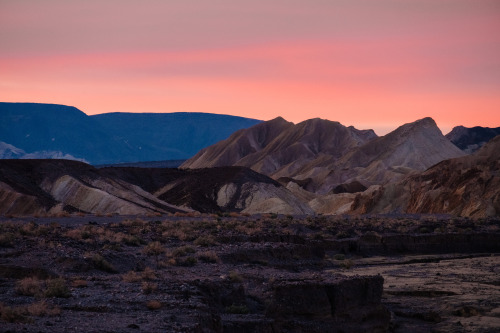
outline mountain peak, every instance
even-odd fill
[[[426,118],[419,119],[415,121],[412,123],[407,124],[407,125],[411,125],[415,127],[430,127],[428,126],[436,127],[437,129],[437,125],[433,118],[429,117],[424,117]]]
[[[435,121],[431,117],[426,117],[407,124],[402,125],[392,132],[387,135],[390,136],[396,136],[400,137],[405,140],[414,135],[424,135],[435,136],[439,137],[443,136],[441,131],[438,127]]]
[[[291,123],[287,121],[287,120],[280,116],[277,117],[272,119],[266,122],[271,123]]]
[[[205,149],[192,158],[186,161],[181,167],[186,168],[197,168],[213,166],[241,165],[249,167],[256,171],[278,178],[281,172],[291,177],[304,165],[322,156],[340,157],[348,151],[363,144],[377,136],[373,133],[361,131],[351,128],[347,128],[338,122],[317,118],[306,120],[295,125],[279,117],[238,132],[228,139]]]

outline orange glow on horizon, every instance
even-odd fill
[[[84,54],[37,57],[0,58],[2,101],[54,103],[75,106],[89,115],[110,112],[202,112],[234,115],[265,120],[280,116],[295,123],[317,117],[332,120],[361,129],[373,128],[380,136],[405,123],[429,116],[434,118],[445,134],[456,125],[500,127],[500,97],[494,89],[470,83],[458,83],[455,79],[471,56],[449,58],[444,56],[431,59],[415,54],[430,41],[413,42],[393,40],[385,47],[394,44],[406,47],[405,51],[396,50],[397,58],[387,58],[376,43],[355,44],[351,42],[311,41],[195,51]],[[359,53],[371,53],[368,59]]]
[[[173,79],[138,79],[132,82],[122,82],[110,80],[103,82],[96,82],[90,79],[73,84],[62,85],[57,79],[33,81],[24,88],[30,90],[30,100],[26,99],[25,95],[3,85],[5,101],[18,102],[35,102],[73,105],[89,115],[110,112],[202,112],[235,115],[264,120],[269,120],[279,116],[295,123],[315,117],[337,121],[346,126],[352,125],[359,129],[373,128],[380,136],[405,123],[429,116],[435,120],[445,134],[457,125],[470,126],[500,127],[500,96],[481,92],[461,95],[457,93],[441,94],[437,97],[432,92],[392,94],[381,87],[380,90],[338,85],[318,84],[313,86],[294,82],[249,80],[192,78]]]
[[[266,120],[279,116],[295,123],[318,117],[361,128],[372,128],[381,135],[403,124],[428,116],[434,118],[445,134],[455,125],[500,127],[500,2],[489,0],[383,0],[377,1],[355,0],[312,1],[308,2],[256,0],[243,4],[228,0],[206,1],[82,1],[52,0],[48,2],[5,0],[0,2],[0,81],[1,101],[51,103],[75,106],[89,115],[110,112],[203,112],[235,115]]]

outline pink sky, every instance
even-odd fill
[[[89,114],[112,112],[206,112],[237,115],[267,120],[279,116],[294,122],[317,117],[333,120],[360,128],[372,128],[383,135],[401,124],[428,116],[433,117],[445,134],[455,125],[500,127],[500,1],[471,0],[265,0],[242,1],[232,0],[133,1],[59,0],[0,0],[0,101],[54,103],[74,106]]]

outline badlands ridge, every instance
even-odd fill
[[[427,213],[477,217],[500,216],[500,160],[500,137],[494,138],[469,156],[442,134],[433,119],[427,118],[403,125],[387,135],[379,137],[371,130],[360,130],[327,120],[311,119],[295,125],[280,117],[233,133],[229,138],[203,149],[176,169],[116,167],[97,168],[81,162],[62,160],[0,160],[0,215],[57,214],[67,212],[131,215],[153,213],[197,212],[207,213],[228,212],[298,214],[384,214]]]

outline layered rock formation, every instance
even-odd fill
[[[350,211],[357,213],[390,213],[394,212],[413,213],[445,213],[460,216],[478,217],[495,216],[500,215],[500,136],[497,136],[475,153],[471,155],[444,161],[430,168],[424,172],[410,176],[397,184],[393,184],[378,188],[371,193],[358,194]]]
[[[337,122],[319,119],[313,119],[302,122],[296,125],[288,122],[281,118],[262,123],[247,129],[238,131],[226,140],[220,142],[201,151],[183,164],[181,168],[193,168],[234,165],[245,166],[276,179],[283,177],[294,177],[310,170],[309,165],[314,165],[322,161],[340,158],[350,151],[376,138],[376,134],[371,130],[358,130],[353,127],[346,127]]]
[[[100,175],[97,169],[84,163],[66,160],[1,160],[0,165],[0,195],[1,199],[0,213],[22,215],[28,214],[51,213],[55,214],[65,211],[73,212],[80,211],[85,213],[120,214],[124,215],[135,214],[144,214],[154,212],[174,212],[186,210],[167,203],[157,198],[139,187],[125,182]]]
[[[247,213],[259,213],[268,212],[290,214],[313,214],[312,210],[284,187],[270,178],[244,167],[217,167],[191,170],[163,169],[119,168],[103,168],[100,173],[117,178],[142,187],[154,194],[157,198],[179,206],[188,207],[201,212],[235,211]]]
[[[434,121],[430,118],[425,118],[415,122],[403,125],[392,132],[384,136],[371,141],[337,159],[331,157],[308,165],[297,177],[301,179],[311,178],[314,182],[309,187],[319,193],[326,193],[339,184],[349,183],[354,181],[358,181],[366,186],[384,184],[395,182],[416,171],[423,171],[435,164],[446,159],[465,155],[444,137]]]
[[[279,180],[283,183],[285,179],[295,182],[307,190],[321,194],[332,192],[353,192],[346,189],[349,184],[355,182],[360,184],[359,188],[377,184],[384,184],[397,181],[414,171],[422,171],[443,160],[465,155],[444,137],[434,121],[429,117],[402,126],[387,135],[377,138],[372,130],[362,131],[349,127],[345,127],[338,123],[319,119],[313,119],[294,125],[278,118],[238,132],[227,139],[203,150],[183,164],[182,168],[194,168],[227,165],[244,165]]]
[[[401,184],[409,189],[411,194],[407,208],[408,213],[449,213],[454,215],[475,217],[496,216],[500,215],[500,136],[497,136],[472,155],[456,159],[444,161],[417,176],[411,177]]]
[[[202,212],[232,212],[259,213],[268,212],[288,214],[313,214],[308,205],[300,200],[284,187],[270,178],[243,167],[232,167],[205,169],[189,171],[172,169],[122,168],[106,168],[98,169],[83,163],[64,160],[1,160],[0,165],[0,214],[11,214],[24,215],[28,214],[57,213],[62,211],[92,213],[131,215],[152,213],[181,212],[196,210]]]
[[[495,138],[474,154],[468,156],[445,138],[431,118],[425,118],[402,126],[385,136],[376,138],[372,131],[361,131],[333,122],[315,119],[295,125],[279,118],[237,132],[227,140],[203,150],[192,159],[185,162],[183,169],[117,167],[95,168],[87,164],[72,161],[52,160],[0,160],[0,214],[36,214],[78,211],[89,213],[135,214],[196,211],[213,213],[220,212],[303,214],[436,213],[479,217],[500,215],[499,139]],[[12,154],[18,150],[6,145]],[[238,164],[235,166],[219,166],[226,164]]]

